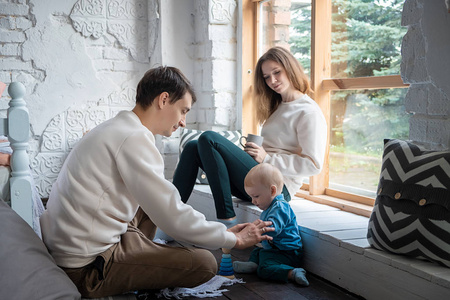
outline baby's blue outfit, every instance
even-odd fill
[[[300,233],[295,214],[288,202],[285,201],[283,195],[281,194],[274,198],[269,207],[261,213],[260,219],[264,221],[271,221],[275,230],[265,233],[273,237],[273,241],[262,241],[263,248],[255,248],[252,252],[249,261],[255,262],[258,266],[257,273],[260,278],[286,282],[288,281],[288,272],[293,269],[300,267],[300,262],[302,251],[302,243]]]

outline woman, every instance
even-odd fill
[[[327,137],[327,128],[325,119],[318,105],[308,95],[312,94],[308,78],[299,63],[289,51],[281,47],[275,47],[270,49],[259,59],[255,69],[254,82],[257,105],[257,118],[262,127],[261,134],[264,138],[262,147],[248,141],[244,151],[217,133],[210,131],[203,133],[198,139],[187,143],[181,155],[180,160],[174,175],[173,183],[179,190],[182,199],[185,203],[191,194],[199,167],[205,171],[211,188],[215,203],[217,217],[221,222],[230,227],[237,223],[232,203],[232,195],[244,200],[251,201],[244,189],[244,179],[249,170],[256,165],[263,162],[272,164],[282,172],[285,185],[283,189],[284,197],[288,202],[301,186],[303,178],[317,174],[322,170]]]

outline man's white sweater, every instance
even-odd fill
[[[136,114],[130,111],[122,111],[116,117],[97,126],[81,139],[67,157],[58,177],[52,188],[46,210],[41,218],[41,224],[44,242],[59,266],[71,268],[82,267],[92,262],[96,256],[118,242],[127,229],[127,223],[131,221],[140,205],[152,221],[166,233],[176,239],[211,249],[235,247],[236,238],[233,233],[227,231],[222,223],[206,221],[204,215],[196,211],[190,206],[183,203],[175,186],[164,178],[164,161],[156,146],[154,136],[140,121]]]

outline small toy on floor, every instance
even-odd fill
[[[235,277],[233,268],[232,263],[231,254],[231,249],[222,248],[222,252],[223,252],[218,274],[219,275],[230,279],[234,279]]]

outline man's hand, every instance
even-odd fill
[[[272,240],[272,237],[264,234],[264,233],[275,230],[275,228],[271,227],[272,223],[273,222],[257,220],[252,223],[247,223],[239,224],[227,230],[233,232],[236,236],[237,240],[234,248],[240,249],[244,249],[252,246],[264,240]]]

